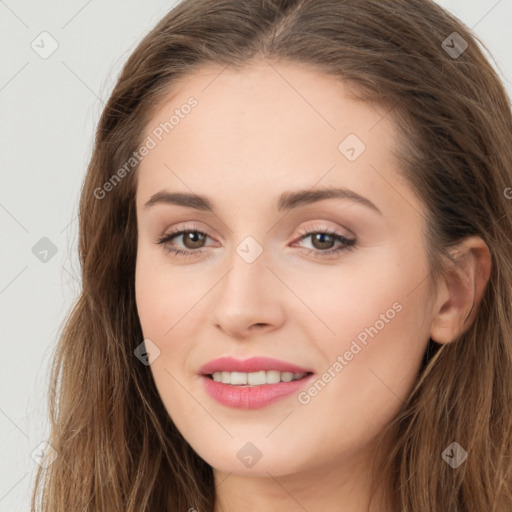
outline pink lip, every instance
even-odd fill
[[[248,359],[242,360],[231,357],[222,357],[211,361],[201,367],[198,373],[204,375],[209,375],[217,371],[242,372],[249,373],[264,370],[274,370],[282,372],[301,373],[312,373],[312,369],[306,369],[290,363],[271,358],[263,357],[253,357]]]
[[[230,385],[217,382],[207,376],[201,376],[206,390],[209,395],[220,403],[226,406],[243,409],[255,409],[263,407],[270,404],[283,397],[296,393],[309,382],[314,375],[312,374],[301,379],[289,382],[281,382],[274,384],[268,384],[256,386],[244,385]]]
[[[281,398],[297,392],[309,382],[313,376],[311,370],[289,363],[265,357],[256,357],[245,360],[238,360],[231,357],[223,357],[212,361],[202,366],[199,372],[207,393],[221,404],[231,407],[243,409],[257,409],[270,404]],[[255,386],[247,385],[232,385],[214,381],[208,375],[218,371],[241,372],[249,373],[263,370],[274,370],[282,372],[301,373],[311,373],[301,379],[289,382],[282,382]]]

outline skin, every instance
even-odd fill
[[[465,256],[451,279],[443,278],[434,296],[426,257],[424,206],[399,175],[392,154],[397,132],[385,109],[355,99],[345,84],[298,64],[256,62],[238,71],[207,66],[181,80],[145,127],[145,138],[193,95],[199,104],[145,156],[138,169],[137,195],[138,243],[136,274],[136,301],[144,336],[158,346],[160,353],[150,366],[157,388],[170,417],[196,452],[213,467],[217,490],[216,511],[306,510],[393,511],[387,499],[387,476],[378,476],[384,485],[368,508],[372,441],[395,415],[414,384],[429,337],[446,344],[463,328],[462,324],[473,303],[479,303],[490,269],[490,257],[485,243],[475,236],[461,244],[457,254]],[[398,302],[402,308],[308,404],[299,403],[296,393],[255,411],[236,409],[219,404],[205,392],[197,370],[205,363],[220,356],[268,356],[314,369],[318,378],[350,348],[352,341]],[[286,212],[276,210],[277,198],[283,191],[344,186],[371,200],[382,214],[349,199],[327,199]],[[206,195],[214,205],[213,213],[170,204],[143,205],[160,190]],[[323,245],[311,236],[301,239],[301,230],[328,228],[356,241],[355,248],[320,258],[306,252],[340,247],[340,243],[329,237]],[[154,241],[174,228],[190,229],[191,223],[209,236],[201,243],[179,236],[166,245],[202,253],[185,257],[172,254]],[[350,134],[356,134],[367,148],[355,161],[349,161],[337,147]],[[235,251],[247,236],[253,237],[264,252],[250,264]],[[236,454],[250,440],[261,453],[261,459],[249,469]]]

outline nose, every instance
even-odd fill
[[[285,314],[283,303],[285,289],[283,285],[275,275],[275,270],[270,271],[264,251],[252,264],[246,261],[235,252],[230,262],[230,268],[215,288],[211,296],[212,303],[211,312],[213,325],[228,336],[239,339],[247,339],[255,333],[270,332],[280,328],[284,322]]]

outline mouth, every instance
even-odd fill
[[[258,409],[300,392],[313,377],[314,372],[309,368],[302,367],[290,362],[266,357],[252,357],[248,359],[240,359],[232,357],[222,357],[209,362],[201,367],[198,372],[202,380],[206,393],[217,402],[227,407],[241,409]]]
[[[303,379],[313,374],[312,372],[283,372],[275,370],[259,370],[261,371],[249,372],[216,371],[210,374],[205,374],[204,376],[216,382],[233,386],[242,386],[246,387],[257,386],[262,386],[281,383],[287,383]]]
[[[275,402],[298,394],[314,377],[312,372],[306,372],[296,373],[268,370],[248,373],[218,371],[211,374],[201,375],[206,393],[218,403],[229,408],[250,410],[263,408]]]

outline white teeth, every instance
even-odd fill
[[[243,385],[247,384],[247,375],[246,373],[238,372],[231,372],[230,383],[233,385]]]
[[[290,382],[293,378],[293,373],[287,372],[283,372],[281,375],[281,380],[285,382]]]
[[[266,372],[266,382],[267,384],[271,384],[280,382],[281,378],[281,373],[278,371],[271,370]]]
[[[237,385],[250,385],[254,386],[268,384],[273,384],[281,382],[288,382],[300,379],[304,377],[307,373],[301,373],[281,372],[273,370],[265,371],[260,371],[247,373],[243,372],[234,372],[220,371],[212,373],[213,380],[226,384]]]
[[[261,371],[257,372],[247,373],[247,383],[250,385],[259,385],[266,384],[266,372],[265,371]],[[233,384],[233,380],[231,383]]]

